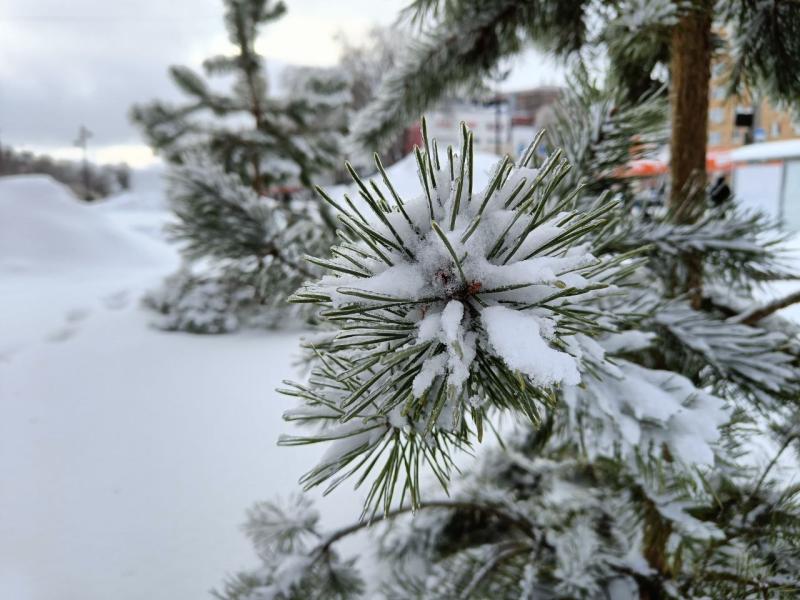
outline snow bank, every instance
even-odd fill
[[[67,188],[46,175],[23,175],[0,178],[0,271],[48,273],[72,268],[119,267],[144,266],[158,261],[157,254],[146,240],[123,230],[90,205],[83,204],[73,196]]]
[[[119,210],[132,211],[168,211],[169,207],[166,197],[166,167],[160,163],[146,168],[131,170],[131,189],[112,196],[92,205],[103,211],[115,211]]]
[[[140,306],[139,298],[178,266],[175,247],[138,233],[148,218],[155,234],[162,231],[167,212],[145,209],[144,188],[135,187],[128,203],[82,204],[49,177],[0,177],[0,458],[0,600],[140,600],[207,598],[209,589],[220,585],[224,576],[258,561],[239,526],[252,503],[296,490],[298,477],[319,459],[319,448],[279,449],[275,440],[288,429],[280,415],[292,403],[272,392],[293,370],[299,334],[246,332],[228,336],[200,336],[163,332],[148,326],[153,316]],[[325,530],[349,523],[363,499],[355,492],[318,501]],[[350,545],[345,550],[350,556],[359,547]]]

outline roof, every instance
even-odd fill
[[[797,157],[800,157],[800,139],[792,139],[779,141],[753,144],[744,146],[736,149],[730,152],[730,158],[735,162],[762,161]]]

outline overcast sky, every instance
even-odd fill
[[[130,104],[155,98],[174,99],[177,95],[165,72],[170,64],[198,65],[207,56],[227,50],[228,44],[222,21],[222,0],[0,0],[0,143],[67,156],[77,150],[70,147],[82,122],[92,131],[92,158],[103,162],[125,160],[137,165],[149,162],[151,155],[126,117]],[[407,0],[287,0],[289,11],[286,17],[264,29],[258,50],[276,63],[331,65],[338,60],[338,46],[333,37],[340,31],[355,41],[363,37],[372,24],[390,25]],[[504,86],[509,89],[562,81],[559,68],[530,52],[515,62],[511,76]]]

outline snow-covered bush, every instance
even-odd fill
[[[155,323],[158,328],[170,331],[184,331],[192,333],[207,333],[214,334],[235,331],[239,326],[239,298],[234,298],[237,290],[229,290],[223,280],[210,277],[205,278],[192,273],[188,268],[183,268],[176,273],[168,277],[159,288],[148,292],[143,299],[144,305],[161,314]]]

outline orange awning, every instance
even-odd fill
[[[730,151],[725,150],[707,151],[706,162],[706,170],[709,172],[726,172],[731,171],[733,167],[733,163],[730,157]]]
[[[653,159],[639,159],[629,163],[619,175],[619,177],[627,178],[628,177],[648,177],[655,176],[667,173],[668,169],[667,165],[661,161]]]
[[[668,164],[663,161],[655,159],[641,159],[630,162],[617,176],[625,178],[630,177],[651,177],[666,174],[669,170]],[[733,167],[733,163],[730,158],[730,152],[724,150],[708,151],[706,158],[706,171],[715,173],[731,171]]]

